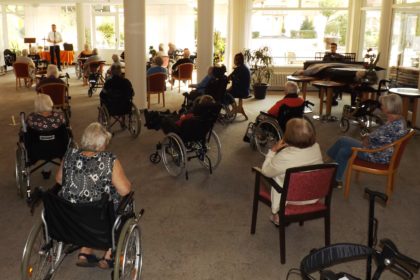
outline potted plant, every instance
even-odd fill
[[[270,51],[268,47],[265,46],[255,50],[245,49],[244,54],[245,60],[250,67],[252,83],[254,92],[255,99],[265,99],[267,89],[273,72],[272,61],[272,57]]]

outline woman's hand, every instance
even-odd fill
[[[286,144],[282,138],[281,140],[276,143],[271,149],[271,151],[275,152],[275,153],[287,146],[287,142]]]

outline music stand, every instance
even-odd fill
[[[31,49],[31,44],[36,42],[36,38],[32,38],[28,37],[29,38],[24,38],[24,43],[29,43],[29,52]]]

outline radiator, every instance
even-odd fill
[[[282,90],[284,87],[284,85],[287,81],[287,76],[292,74],[289,72],[274,72],[272,76],[271,75],[270,86],[270,90]]]

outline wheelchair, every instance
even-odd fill
[[[98,109],[98,122],[102,124],[109,131],[114,134],[117,131],[111,131],[112,127],[117,123],[120,123],[121,130],[125,130],[127,128],[132,137],[135,138],[140,134],[141,128],[141,122],[140,115],[139,111],[136,106],[132,101],[132,98],[125,100],[117,95],[110,95],[105,103],[101,98],[101,103]]]
[[[36,189],[32,197],[42,200],[44,207],[41,214],[32,227],[24,247],[20,270],[22,280],[37,280],[52,279],[66,256],[84,246],[96,249],[107,250],[111,247],[114,264],[111,279],[115,280],[122,279],[141,279],[143,251],[141,240],[141,229],[138,222],[143,214],[143,208],[139,213],[135,213],[135,208],[133,196],[133,192],[122,198],[121,203],[115,212],[113,202],[108,199],[108,194],[104,195],[100,201],[76,204],[69,202],[58,196],[58,185],[49,190],[43,191]]]
[[[90,61],[92,62],[87,62],[87,64],[85,63],[84,67],[88,67],[89,71],[89,74],[87,78],[88,80],[89,87],[88,92],[88,97],[92,97],[93,93],[95,93],[98,88],[102,88],[105,82],[105,80],[103,74],[103,68],[105,64],[105,61]]]
[[[70,128],[63,125],[56,129],[42,132],[35,130],[26,125],[25,120],[25,113],[21,112],[20,116],[22,127],[19,133],[19,140],[17,144],[15,163],[15,172],[17,191],[18,195],[22,197],[31,191],[31,184],[30,175],[48,163],[51,163],[60,166],[60,161],[53,161],[56,159],[62,159],[67,149],[71,145],[75,145],[72,141],[72,132]],[[40,164],[36,165],[40,160]]]
[[[296,107],[290,107],[286,105],[282,105],[279,110],[279,116],[277,118],[265,112],[261,111],[259,116],[256,119],[255,123],[251,122],[248,125],[246,134],[244,138],[244,142],[249,142],[252,148],[258,150],[264,157],[272,147],[283,137],[287,121],[293,118],[304,118],[309,122],[314,130],[316,130],[310,119],[304,113],[304,108],[315,105],[309,101],[305,101],[302,106]]]
[[[70,101],[71,97],[69,93],[69,85],[67,80],[66,84],[56,83],[52,83],[44,84],[39,87],[39,92],[50,96],[53,102],[55,108],[60,109],[64,112],[66,123],[70,123],[71,111]],[[66,72],[66,78],[68,75]]]
[[[192,158],[197,158],[200,164],[210,171],[210,175],[217,168],[222,158],[221,151],[221,144],[218,136],[213,129],[214,124],[218,117],[221,107],[218,103],[207,108],[207,112],[199,116],[195,116],[184,121],[177,132],[170,132],[164,137],[163,141],[157,144],[155,152],[149,158],[151,162],[157,164],[162,160],[166,169],[171,176],[178,176],[185,171],[185,176],[188,181],[188,171],[187,164]]]

